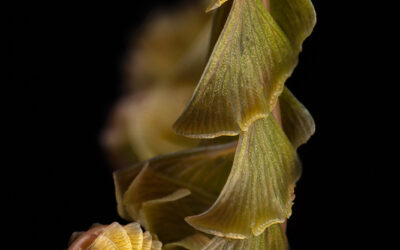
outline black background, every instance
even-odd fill
[[[12,127],[3,130],[3,135],[12,137],[6,146],[13,154],[6,153],[3,165],[3,176],[6,201],[3,206],[11,210],[3,215],[13,223],[8,232],[15,249],[64,249],[72,231],[86,230],[93,222],[109,223],[118,219],[110,166],[99,143],[99,135],[110,111],[122,92],[123,73],[121,64],[141,23],[160,5],[172,9],[175,1],[124,1],[81,3],[66,1],[15,4],[6,14],[9,33],[5,35],[7,43],[6,53],[9,57],[6,85],[17,89],[3,93],[7,115],[3,123]],[[287,83],[292,92],[305,104],[315,118],[317,131],[310,141],[299,149],[304,167],[303,175],[297,187],[294,210],[288,226],[288,236],[293,250],[308,249],[394,249],[396,212],[396,176],[392,171],[399,166],[396,151],[397,135],[395,119],[397,115],[396,80],[397,67],[394,37],[399,30],[392,27],[396,16],[391,13],[392,7],[368,1],[333,1],[313,0],[319,20],[313,34],[305,42],[299,65]],[[11,162],[5,159],[11,156]]]

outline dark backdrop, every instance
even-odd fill
[[[11,210],[6,215],[14,224],[9,231],[11,239],[17,239],[15,249],[64,249],[72,231],[86,230],[93,222],[109,223],[118,219],[110,167],[99,144],[99,134],[104,125],[111,108],[121,94],[122,78],[121,63],[139,26],[157,5],[173,8],[172,1],[117,1],[102,3],[98,1],[91,4],[73,3],[69,1],[54,1],[50,3],[19,3],[8,11],[7,22],[10,32],[6,36],[9,59],[8,84],[18,89],[5,97],[5,109],[11,112],[7,122],[15,130],[3,130],[4,135],[11,135],[12,163],[4,164],[3,168],[14,170],[9,174],[3,174],[7,201],[4,206]],[[378,249],[395,249],[391,244],[397,210],[395,204],[396,176],[390,171],[398,166],[395,143],[397,134],[394,119],[397,102],[395,88],[396,62],[388,59],[395,58],[394,39],[396,30],[390,26],[396,17],[388,12],[392,7],[357,1],[340,2],[313,0],[319,19],[313,35],[305,42],[299,65],[287,84],[292,91],[309,109],[316,121],[317,131],[310,142],[298,149],[305,169],[297,188],[294,210],[288,226],[288,235],[293,250],[308,249],[364,249],[371,245]]]

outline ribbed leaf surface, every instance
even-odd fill
[[[203,74],[192,98],[182,115],[178,119],[174,125],[175,130],[179,133],[191,137],[210,138],[222,135],[235,135],[244,130],[255,120],[265,116],[274,106],[278,97],[282,91],[284,82],[291,73],[297,62],[297,55],[287,37],[262,4],[260,0],[234,0],[231,11]]]
[[[208,245],[203,248],[203,250],[266,250],[289,250],[288,242],[280,224],[275,224],[277,225],[273,225],[264,231],[261,235],[257,236],[252,236],[247,239],[243,240],[238,240],[218,237],[214,237],[209,243]]]
[[[204,213],[186,218],[187,222],[197,229],[217,236],[241,239],[261,234],[269,226],[276,223],[281,223],[290,216],[295,184],[301,173],[301,167],[295,150],[280,127],[279,127],[271,115],[266,118],[257,120],[249,127],[248,131],[243,132],[240,137],[232,169],[227,181],[218,198],[211,208]]]
[[[156,240],[152,240],[152,237],[149,232],[143,233],[139,224],[137,223],[131,223],[125,226],[121,226],[119,223],[115,222],[104,228],[102,232],[92,243],[87,249],[90,250],[151,250],[161,250],[162,246],[162,243]]]

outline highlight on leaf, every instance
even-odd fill
[[[236,151],[234,162],[228,179],[218,198],[210,209],[201,214],[187,217],[186,221],[198,230],[221,237],[227,237],[237,239],[243,239],[262,234],[265,229],[275,223],[282,223],[290,216],[292,203],[294,198],[293,193],[294,187],[301,173],[301,166],[294,148],[282,130],[271,115],[267,117],[257,120],[250,126],[248,130],[241,133]]]
[[[101,250],[105,249],[114,250],[130,250],[134,249],[141,250],[161,250],[162,244],[160,241],[154,240],[149,232],[143,232],[139,224],[137,223],[131,223],[127,225],[123,226],[116,222],[115,222],[104,228],[102,232],[90,245],[86,250]]]
[[[228,0],[212,0],[212,2],[210,6],[206,9],[206,12],[208,12],[215,9],[219,7],[227,1]]]
[[[174,129],[180,134],[195,138],[211,138],[223,135],[237,135],[241,131],[246,131],[252,122],[266,116],[274,107],[279,96],[283,90],[283,85],[285,81],[291,74],[297,63],[299,51],[298,45],[300,38],[304,39],[313,26],[313,22],[299,23],[295,20],[281,28],[280,23],[292,14],[296,16],[303,15],[312,16],[313,11],[312,6],[310,10],[305,3],[309,0],[296,0],[297,5],[304,9],[299,10],[292,4],[288,4],[289,10],[275,9],[269,14],[259,0],[234,0],[231,11],[191,100],[182,114],[174,124]],[[292,30],[296,28],[300,30]]]
[[[209,250],[229,249],[240,250],[257,249],[276,250],[289,250],[289,245],[285,234],[280,224],[276,224],[267,228],[261,235],[257,236],[251,236],[247,239],[242,240],[232,239],[219,237],[215,237],[203,248]]]

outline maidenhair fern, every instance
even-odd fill
[[[124,102],[123,112],[118,111],[119,126],[111,125],[106,134],[105,143],[116,158],[123,158],[122,165],[132,164],[139,159],[143,161],[116,171],[114,176],[119,215],[126,220],[139,223],[153,239],[153,248],[176,249],[264,249],[284,250],[289,248],[285,233],[284,225],[291,214],[295,185],[301,174],[301,165],[296,152],[297,148],[308,140],[315,130],[313,119],[305,108],[283,84],[296,67],[304,39],[309,36],[315,23],[315,13],[310,0],[213,0],[207,9],[207,13],[198,12],[199,5],[184,10],[181,18],[171,18],[170,25],[177,25],[173,32],[152,28],[153,33],[143,40],[162,43],[163,50],[183,52],[168,54],[158,62],[154,57],[166,52],[155,53],[157,48],[138,49],[133,56],[154,58],[154,63],[135,63],[132,67],[142,69],[142,74],[148,74],[142,80],[139,93],[144,93],[139,101]],[[129,235],[115,223],[113,228],[106,227],[107,232],[114,230],[113,239],[129,241]],[[198,35],[195,40],[186,37],[188,31],[194,31],[180,22],[197,23]],[[89,249],[101,249],[101,243],[109,240],[102,233],[102,241],[96,239]],[[132,243],[109,249],[140,249]],[[208,60],[201,76],[199,69],[206,55]],[[173,134],[171,117],[177,118],[173,126]],[[210,40],[207,52],[205,40]],[[182,100],[189,101],[185,109]],[[137,89],[132,99],[137,100]],[[210,27],[209,17],[214,18]]]

